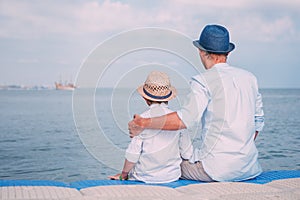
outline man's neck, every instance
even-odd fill
[[[217,64],[224,63],[226,63],[226,61],[224,62],[213,62],[209,65],[205,67],[207,71],[208,70],[212,68]]]
[[[205,66],[206,69],[210,69],[215,65],[221,63],[226,63],[227,61],[227,56],[223,55],[210,54],[209,61],[208,60],[207,66]]]

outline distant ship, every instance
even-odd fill
[[[55,82],[56,90],[72,90],[72,91],[77,87],[72,83],[68,83],[64,84]]]

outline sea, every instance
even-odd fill
[[[126,89],[115,90],[106,88],[100,88],[83,92],[79,96],[70,91],[46,90],[0,90],[0,180],[17,180],[21,179],[32,180],[51,180],[69,182],[84,180],[106,179],[110,175],[118,173],[121,168],[124,157],[124,151],[130,141],[127,128],[127,124],[134,114],[143,112],[147,107],[144,101],[134,90]],[[264,171],[275,170],[300,170],[300,89],[260,89],[263,98],[265,117],[265,127],[256,140],[257,147],[259,151],[259,160]],[[171,109],[178,109],[179,103],[170,104]],[[77,103],[85,100],[84,104]],[[184,97],[185,93],[178,93]]]

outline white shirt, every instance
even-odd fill
[[[178,180],[181,175],[180,165],[183,157],[185,159],[190,159],[193,151],[189,134],[186,130],[174,131],[166,131],[145,129],[140,135],[133,138],[130,143],[126,151],[126,159],[131,162],[136,163],[134,167],[130,172],[129,177],[132,179],[142,181],[148,183],[164,183]],[[161,116],[173,112],[172,110],[168,109],[167,105],[163,103],[159,104],[152,104],[149,109],[140,116],[146,118]]]
[[[215,65],[210,69],[200,75],[193,77],[191,83],[191,92],[181,111],[177,111],[179,116],[188,128],[199,127],[202,139],[202,144],[199,148],[195,149],[190,162],[202,161],[204,169],[211,178],[217,181],[238,181],[252,178],[260,174],[262,170],[258,162],[258,152],[254,140],[255,131],[261,131],[264,125],[261,95],[258,91],[257,81],[254,75],[247,71],[229,66],[226,62]]]

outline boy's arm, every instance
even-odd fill
[[[128,175],[130,171],[135,165],[135,163],[131,162],[126,159],[125,158],[124,165],[123,169],[121,173],[122,174],[117,174],[113,176],[109,176],[108,178],[112,180],[126,180],[128,179]]]
[[[135,165],[135,163],[131,162],[126,159],[125,158],[124,166],[122,172],[122,174],[121,175],[123,180],[127,180],[128,178],[128,174],[130,171]]]
[[[124,180],[128,179],[128,174],[130,171],[135,165],[135,164],[139,159],[140,155],[142,151],[143,140],[139,137],[134,137],[129,144],[125,154],[125,159],[123,169],[121,174],[117,174],[113,176],[111,176],[107,177],[113,180]]]

